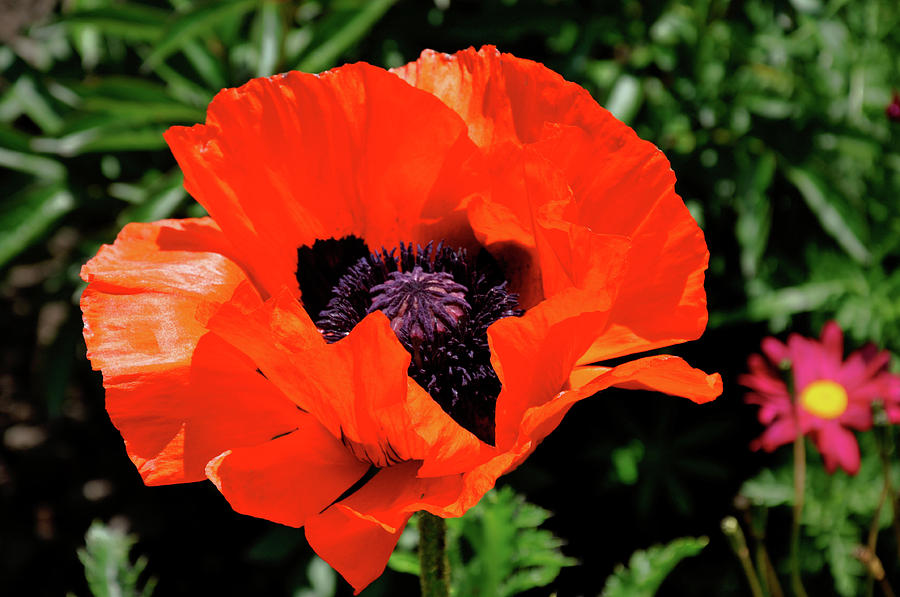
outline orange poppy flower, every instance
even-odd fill
[[[359,62],[316,75],[293,72],[222,91],[210,104],[205,125],[171,128],[165,137],[185,175],[185,186],[212,217],[129,225],[85,266],[82,305],[90,360],[104,374],[109,416],[122,433],[128,453],[147,485],[212,480],[236,511],[303,528],[314,550],[360,591],[381,573],[408,518],[421,509],[446,518],[464,514],[501,476],[521,463],[576,402],[608,387],[652,389],[705,403],[721,393],[721,381],[672,356],[650,356],[610,367],[595,363],[698,338],[708,321],[703,284],[708,254],[702,233],[673,189],[675,178],[663,154],[595,103],[586,91],[539,64],[486,48],[449,55],[426,51],[417,61],[391,72]]]

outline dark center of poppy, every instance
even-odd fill
[[[387,281],[370,289],[372,304],[368,311],[381,310],[391,321],[391,327],[397,335],[412,344],[420,344],[424,342],[433,342],[436,336],[456,328],[461,317],[468,313],[470,306],[465,299],[466,287],[456,282],[448,272],[425,273],[420,266],[415,266],[411,272],[394,271],[390,273]]]
[[[398,339],[412,356],[408,372],[452,418],[485,442],[493,443],[495,406],[501,385],[491,365],[486,332],[491,323],[503,317],[521,315],[516,294],[510,293],[495,261],[483,250],[473,259],[462,249],[455,250],[442,245],[421,247],[401,243],[399,249],[359,255],[354,261],[350,256],[364,252],[364,245],[353,236],[338,240],[318,241],[312,246],[299,249],[298,277],[305,307],[328,342],[335,342],[346,336],[367,314],[379,309],[387,316]],[[323,300],[322,284],[332,282],[327,303]]]

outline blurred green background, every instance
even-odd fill
[[[678,178],[677,189],[707,235],[711,258],[707,280],[711,327],[703,339],[678,350],[696,366],[722,372],[727,390],[717,403],[702,407],[655,394],[610,392],[582,405],[507,483],[555,514],[545,525],[569,543],[562,550],[582,564],[565,570],[551,587],[563,595],[599,593],[610,570],[637,548],[685,535],[709,534],[712,545],[666,580],[660,595],[746,595],[739,567],[716,529],[742,482],[781,457],[749,453],[747,443],[760,431],[734,380],[767,332],[816,332],[827,318],[837,318],[854,346],[869,340],[900,351],[900,125],[885,115],[894,89],[900,87],[900,7],[896,0],[675,1],[449,0],[220,1],[8,0],[0,3],[0,476],[0,587],[12,587],[10,594],[88,594],[76,552],[92,519],[125,521],[140,539],[136,550],[149,556],[148,571],[160,579],[156,594],[213,593],[289,594],[308,583],[306,568],[310,553],[300,533],[233,513],[211,484],[144,489],[104,411],[100,376],[90,370],[81,336],[79,267],[128,222],[203,215],[182,188],[182,177],[160,134],[171,125],[200,122],[215,91],[256,77],[294,69],[315,72],[358,59],[389,68],[415,59],[424,47],[448,52],[489,43],[524,58],[537,60],[590,90],[599,102],[666,153]],[[416,583],[390,572],[366,594],[406,594]]]

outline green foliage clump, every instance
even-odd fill
[[[529,589],[548,585],[556,578],[563,567],[575,565],[576,561],[560,552],[564,542],[549,531],[537,528],[551,516],[550,512],[528,502],[509,487],[487,493],[463,518],[447,519],[447,540],[453,595],[478,597],[506,597],[518,594]],[[405,533],[388,565],[396,571],[414,574],[419,574],[419,563],[414,549],[419,537],[411,525]]]
[[[139,578],[148,563],[145,557],[139,557],[132,565],[129,554],[137,539],[118,528],[95,521],[89,528],[85,536],[85,547],[78,550],[78,556],[84,567],[86,580],[94,597],[151,597],[157,582],[154,578],[149,578],[141,589]]]
[[[826,565],[831,574],[836,592],[843,597],[851,597],[862,594],[867,577],[866,569],[854,554],[856,548],[867,541],[864,533],[881,505],[878,528],[883,529],[891,525],[892,509],[881,503],[884,480],[884,471],[874,435],[877,431],[860,434],[861,465],[857,475],[851,476],[840,470],[828,474],[819,458],[812,456],[807,459],[805,499],[802,517],[802,531],[806,538],[800,545],[800,561],[803,569],[810,574],[820,573]],[[777,468],[763,470],[755,477],[745,482],[740,493],[755,506],[769,508],[794,505],[793,468],[790,461]],[[900,478],[900,463],[893,462],[891,466],[891,477],[895,488]]]
[[[696,555],[710,542],[706,537],[693,538],[687,537],[677,539],[665,545],[657,545],[644,550],[637,551],[631,556],[627,567],[621,564],[616,567],[612,576],[608,578],[601,597],[652,597],[666,577],[682,559]]]

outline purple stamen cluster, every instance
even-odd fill
[[[509,292],[498,267],[486,251],[471,260],[465,250],[430,244],[424,247],[401,243],[398,249],[366,254],[347,267],[347,258],[336,260],[328,256],[336,251],[346,255],[341,245],[358,247],[359,239],[318,241],[312,248],[304,247],[298,273],[305,306],[328,342],[335,342],[344,337],[369,313],[380,310],[387,316],[398,339],[412,356],[408,372],[458,423],[486,442],[493,443],[495,406],[501,385],[491,365],[486,331],[493,322],[503,317],[522,315],[516,295]],[[318,264],[338,263],[343,272],[332,288],[330,298],[324,306],[309,303],[305,297],[315,297],[315,289],[304,288],[304,280],[326,280],[336,278],[334,273],[301,270],[303,265],[312,270]]]

